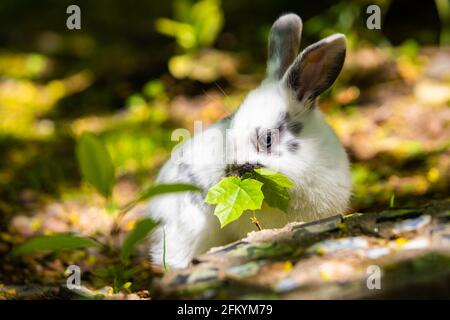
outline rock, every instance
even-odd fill
[[[218,299],[227,298],[238,299],[257,296],[284,299],[337,299],[360,298],[399,298],[422,297],[442,297],[450,292],[450,210],[450,200],[431,203],[421,208],[394,208],[377,213],[357,214],[333,217],[309,223],[292,223],[281,229],[264,230],[251,233],[244,239],[221,247],[214,248],[195,259],[189,268],[169,272],[156,285],[154,289],[161,298],[195,298]],[[368,282],[372,270],[380,270],[380,289],[369,289]]]

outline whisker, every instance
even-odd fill
[[[221,92],[224,96],[224,97],[228,98],[228,96],[219,84],[215,81],[214,83],[215,85]]]
[[[207,93],[203,88],[202,90],[204,94],[205,94],[207,98],[213,102],[215,102],[219,100],[215,98],[214,98]]]

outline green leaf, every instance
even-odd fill
[[[149,98],[153,99],[154,98],[163,94],[165,90],[165,88],[163,82],[159,80],[153,80],[146,83],[143,89],[144,94]]]
[[[103,143],[94,135],[90,133],[84,133],[79,140],[76,147],[76,153],[80,170],[84,179],[94,186],[101,195],[106,198],[111,198],[114,182],[114,175],[115,177],[114,168],[110,155]]]
[[[264,200],[270,207],[277,208],[285,212],[287,212],[288,207],[290,199],[290,195],[289,191],[294,185],[290,179],[283,175],[279,173],[271,171],[267,169],[262,168],[260,169],[254,169],[255,173],[253,173],[251,177],[263,183],[262,191],[264,195]]]
[[[119,214],[123,215],[125,214],[139,203],[148,199],[155,196],[170,193],[192,191],[197,192],[202,190],[195,185],[182,183],[174,183],[172,184],[159,184],[149,187],[140,193],[139,196],[122,207]]]
[[[246,179],[242,180],[238,177],[233,176],[224,178],[217,184],[209,189],[205,202],[216,206],[214,213],[219,219],[222,228],[231,222],[238,219],[245,210],[257,210],[261,208],[264,196],[261,190],[263,183],[253,179]]]
[[[84,237],[68,234],[58,234],[60,235],[40,236],[31,238],[22,244],[14,248],[12,252],[12,256],[18,256],[32,253],[37,252],[53,252],[63,250],[69,250],[80,249],[97,246],[97,247],[102,245],[100,243],[92,239]]]
[[[126,290],[127,290],[131,287],[132,283],[133,282],[126,282],[126,283],[122,285],[122,288]]]
[[[257,169],[253,170],[260,175],[272,181],[281,187],[282,187],[290,189],[294,186],[294,183],[289,178],[284,175],[277,172],[272,171],[268,169],[262,168]]]
[[[263,183],[262,191],[264,195],[264,200],[269,206],[273,208],[277,208],[285,212],[287,212],[290,199],[289,189],[281,187],[272,181],[263,177],[261,180]]]
[[[196,45],[196,38],[195,31],[192,25],[185,23],[165,18],[160,18],[156,20],[155,27],[157,31],[168,36],[174,37],[178,45],[184,49],[187,50],[194,48]]]
[[[120,257],[124,262],[128,262],[131,254],[136,245],[147,237],[150,232],[159,224],[151,218],[143,218],[137,222],[134,228],[128,235],[125,239],[123,243],[121,248]]]
[[[202,190],[199,187],[191,184],[181,183],[175,183],[171,184],[157,184],[148,188],[141,193],[138,198],[138,202],[143,201],[155,196],[163,194],[179,192],[193,191],[198,192]]]
[[[389,207],[392,208],[395,206],[395,194],[392,194],[390,198],[390,203]]]
[[[202,0],[197,2],[192,6],[191,13],[191,19],[195,32],[197,42],[197,46],[202,47],[208,47],[212,45],[220,32],[223,26],[224,19],[222,11],[220,5],[220,1],[216,0]]]

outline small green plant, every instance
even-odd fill
[[[156,21],[156,29],[161,33],[175,38],[178,46],[186,52],[192,52],[212,45],[222,28],[224,19],[220,6],[220,0],[201,0],[194,3],[188,0],[176,0],[174,3],[174,19],[161,18]]]
[[[286,213],[290,198],[289,190],[294,186],[293,182],[285,176],[279,173],[263,168],[261,168],[245,174],[241,177],[237,176],[231,176],[223,178],[220,182],[209,189],[205,202],[216,206],[214,213],[219,219],[222,228],[228,224],[240,218],[244,211],[249,210],[260,210],[264,200],[269,206],[280,209]],[[260,229],[260,225],[254,214],[250,220]]]
[[[199,187],[189,184],[180,183],[168,184],[160,184],[143,189],[136,198],[127,203],[118,210],[114,204],[113,197],[113,190],[115,183],[115,172],[111,157],[106,147],[100,139],[91,133],[83,133],[78,142],[76,148],[76,153],[81,174],[84,180],[94,187],[98,193],[105,198],[108,210],[116,214],[116,220],[114,225],[116,228],[121,219],[134,207],[139,203],[158,195],[175,192],[196,191],[200,191]]]
[[[102,250],[104,254],[109,256],[113,262],[110,266],[92,271],[94,275],[107,281],[111,281],[115,292],[122,290],[129,291],[131,284],[129,280],[139,270],[139,266],[132,266],[130,257],[138,244],[149,236],[159,223],[148,217],[138,220],[133,228],[127,235],[123,241],[116,241],[118,236],[120,223],[126,214],[139,203],[156,196],[169,193],[190,191],[197,192],[201,190],[195,185],[179,183],[169,184],[158,184],[143,189],[137,197],[120,208],[113,205],[113,192],[115,181],[115,170],[109,153],[106,147],[99,138],[90,133],[84,133],[80,138],[76,147],[76,153],[81,174],[85,181],[94,187],[99,194],[105,198],[106,209],[114,215],[114,221],[109,237],[111,241],[100,242],[92,238],[71,234],[59,234],[33,237],[16,247],[11,251],[12,256],[16,257],[38,252],[56,252],[66,250],[75,250],[96,247]]]
[[[83,178],[96,188],[96,189],[101,195],[107,199],[111,199],[113,187],[115,182],[115,170],[109,153],[106,148],[100,140],[92,134],[88,133],[84,133],[81,137],[76,148],[76,153],[79,166]]]
[[[130,261],[130,257],[133,250],[136,245],[137,244],[146,238],[149,233],[159,224],[153,220],[149,218],[145,218],[138,221],[133,229],[127,236],[123,242],[120,251],[120,257],[122,261],[127,265]]]
[[[176,0],[174,3],[174,19],[164,18],[157,19],[155,25],[156,30],[160,33],[174,38],[177,45],[178,54],[170,58],[168,65],[170,73],[176,78],[180,79],[187,78],[207,83],[213,82],[220,77],[232,73],[235,63],[233,58],[228,54],[212,48],[224,24],[224,16],[220,4],[220,0],[202,0],[194,2],[187,0]]]
[[[390,208],[394,208],[395,206],[395,194],[392,194],[390,197],[390,201],[388,202],[390,202],[389,206]]]
[[[16,247],[12,251],[12,256],[20,256],[36,252],[55,252],[63,250],[68,250],[83,249],[91,247],[101,247],[102,244],[93,239],[79,236],[71,234],[59,234],[55,235],[39,236],[30,239],[21,245]]]

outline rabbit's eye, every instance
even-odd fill
[[[258,150],[268,152],[270,152],[270,149],[273,143],[274,138],[272,132],[270,131],[268,131],[258,137]]]
[[[271,146],[272,142],[272,138],[271,134],[267,134],[269,135],[266,135],[266,140],[265,142],[267,147]]]

